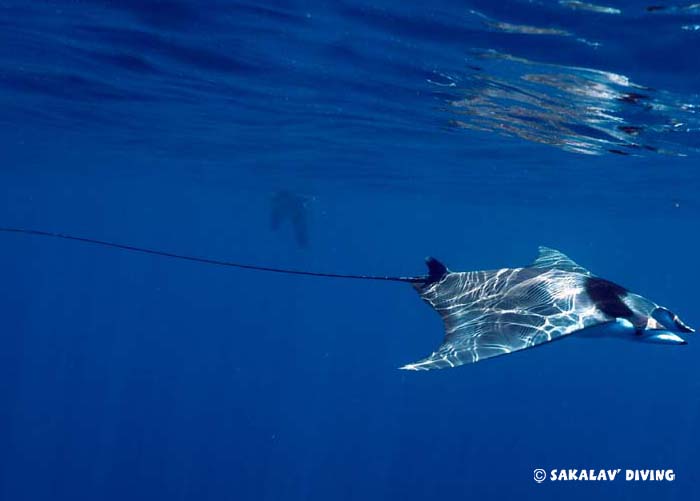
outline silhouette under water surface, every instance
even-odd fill
[[[310,198],[286,191],[279,191],[273,197],[271,203],[270,228],[275,231],[281,230],[283,226],[288,225],[299,247],[305,248],[309,246],[309,218],[307,206]]]

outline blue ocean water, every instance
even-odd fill
[[[623,1],[598,4],[574,1],[206,1],[0,1],[0,226],[33,228],[251,264],[336,273],[411,275],[424,273],[423,256],[436,255],[454,270],[487,269],[531,263],[539,244],[559,248],[587,268],[673,309],[697,327],[700,112],[700,6],[689,3]],[[440,318],[405,284],[313,278],[228,269],[37,237],[0,234],[0,310],[3,319],[0,358],[0,500],[209,499],[213,500],[536,499],[696,499],[700,496],[697,424],[700,413],[697,341],[678,347],[605,340],[572,339],[457,369],[417,373],[396,370],[431,353],[442,340]],[[676,480],[649,482],[534,482],[533,469],[674,469]],[[275,196],[294,193],[307,234],[306,244],[294,232],[294,220],[271,228]]]

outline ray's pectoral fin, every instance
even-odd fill
[[[470,326],[457,330],[446,336],[445,340],[439,348],[429,356],[416,362],[399,367],[404,370],[428,370],[450,368],[472,363],[536,346],[553,340],[560,336],[549,337],[541,326],[526,326],[519,323],[514,319],[514,323],[500,322],[494,319],[483,324]]]
[[[588,276],[594,276],[589,270],[579,265],[566,255],[560,251],[540,245],[539,250],[538,258],[532,263],[531,267],[536,268],[549,268],[578,273]]]

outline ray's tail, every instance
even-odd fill
[[[310,271],[278,268],[245,264],[229,261],[181,254],[124,244],[83,237],[62,233],[45,231],[23,228],[0,227],[0,232],[35,236],[67,240],[129,251],[212,265],[230,267],[249,270],[294,275],[299,275],[330,278],[387,281],[414,283],[426,282],[426,276],[411,277],[362,275],[314,272]]]

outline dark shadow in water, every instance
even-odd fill
[[[288,224],[291,228],[298,246],[302,248],[308,248],[309,244],[308,215],[307,205],[311,198],[284,190],[274,194],[272,198],[270,226],[273,231],[279,231],[283,225]]]

